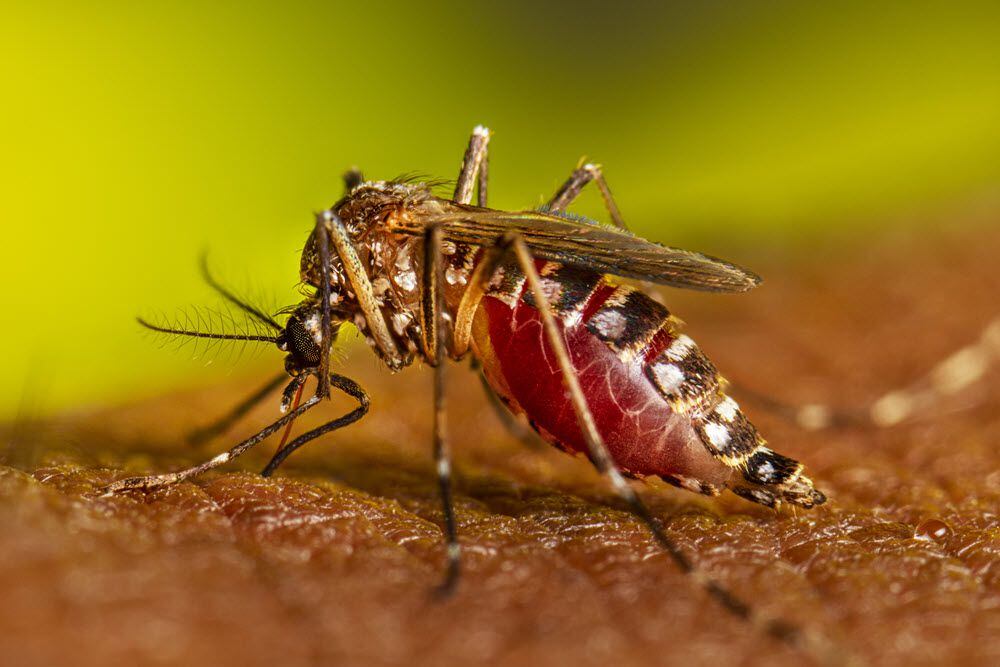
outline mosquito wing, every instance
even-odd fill
[[[458,243],[481,246],[491,246],[509,232],[518,233],[537,257],[583,267],[596,271],[675,287],[716,292],[743,292],[756,286],[762,281],[757,275],[734,264],[695,252],[656,244],[631,234],[552,213],[540,211],[510,212],[462,205],[438,199],[439,210],[424,216],[409,216],[396,222],[395,231],[408,234],[422,234],[426,227],[433,224],[441,225],[446,239]]]

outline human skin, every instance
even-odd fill
[[[394,377],[380,370],[360,345],[341,369],[372,391],[373,411],[360,424],[303,448],[270,480],[255,475],[275,446],[269,441],[219,473],[158,491],[101,497],[102,485],[135,472],[168,470],[206,458],[276,416],[277,396],[228,433],[199,450],[185,445],[183,434],[233,405],[264,378],[255,377],[103,410],[86,410],[8,428],[0,461],[0,663],[22,665],[331,665],[595,665],[800,664],[809,658],[754,632],[725,612],[681,574],[584,460],[510,438],[479,396],[476,379],[462,367],[449,367],[449,423],[458,476],[457,505],[465,575],[455,596],[443,602],[431,597],[443,564],[440,512],[430,458],[430,376],[414,368]],[[825,402],[853,408],[918,378],[949,353],[973,340],[996,314],[1000,281],[994,274],[1000,234],[972,225],[915,239],[902,233],[884,235],[871,248],[855,241],[830,244],[818,260],[802,249],[753,265],[768,281],[752,294],[728,296],[665,292],[666,301],[728,378],[738,399],[771,443],[804,462],[830,502],[812,510],[773,512],[731,496],[710,499],[658,484],[636,486],[670,535],[701,568],[765,612],[799,623],[877,665],[996,664],[1000,659],[1000,372],[996,371],[918,420],[891,428],[856,427],[808,432],[763,408],[748,390],[790,403]],[[948,525],[942,537],[917,537],[931,519]],[[322,416],[350,409],[349,401],[337,399]]]

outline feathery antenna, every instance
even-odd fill
[[[170,334],[180,335],[197,338],[228,340],[253,341],[275,343],[279,340],[276,336],[254,335],[232,334],[205,332],[168,327],[159,326],[151,323],[141,317],[137,317],[136,320],[142,326],[153,331]]]

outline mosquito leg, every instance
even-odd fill
[[[515,417],[507,408],[497,396],[482,373],[478,373],[479,380],[482,386],[488,402],[496,416],[510,435],[531,448],[541,448],[543,444],[538,435],[529,427]]]
[[[230,462],[261,442],[290,422],[303,414],[320,402],[321,398],[318,394],[309,398],[306,402],[249,438],[236,445],[228,451],[218,455],[203,463],[176,472],[128,478],[116,481],[108,485],[105,490],[108,495],[122,491],[134,489],[148,490],[180,482]]]
[[[536,448],[544,448],[545,444],[534,430],[515,417],[498,396],[489,383],[486,377],[481,371],[477,360],[473,358],[470,364],[470,370],[476,374],[490,407],[507,432],[513,437],[529,447]]]
[[[589,163],[585,163],[573,171],[571,175],[547,203],[546,208],[551,211],[562,212],[573,202],[587,184],[594,181],[599,189],[606,208],[614,226],[624,230],[628,230],[605,179],[600,165]]]
[[[315,234],[320,263],[320,285],[318,289],[318,296],[320,301],[321,325],[320,360],[317,376],[317,395],[324,398],[329,396],[330,357],[332,342],[330,267],[331,222],[335,220],[339,223],[339,219],[329,211],[317,214]]]
[[[499,244],[485,249],[483,255],[469,279],[468,284],[463,294],[454,320],[453,335],[453,354],[459,358],[465,355],[470,348],[471,330],[475,312],[485,293],[488,284],[510,247],[502,240]],[[514,417],[507,408],[503,405],[482,373],[478,371],[478,364],[474,358],[471,367],[479,375],[479,379],[489,402],[498,418],[507,430],[516,438],[527,445],[534,447],[541,443],[537,434]]]
[[[818,656],[829,657],[835,654],[826,640],[778,618],[762,616],[748,604],[696,568],[692,562],[664,532],[660,523],[651,513],[617,467],[601,437],[580,385],[561,332],[556,323],[530,251],[521,237],[508,234],[507,241],[513,250],[535,300],[549,344],[559,365],[564,383],[571,399],[578,423],[587,443],[590,458],[599,471],[608,477],[615,491],[628,505],[633,513],[645,523],[655,539],[681,570],[689,576],[728,611],[769,635],[792,646],[808,649]]]
[[[738,385],[734,391],[748,396],[762,407],[795,423],[806,430],[847,427],[889,427],[913,419],[919,415],[932,415],[942,401],[958,394],[980,380],[992,366],[1000,362],[1000,318],[996,318],[984,328],[978,340],[959,349],[934,366],[926,375],[909,386],[887,392],[868,406],[854,409],[835,408],[822,404],[791,405]]]
[[[488,159],[487,155],[490,132],[486,127],[479,125],[474,128],[465,153],[452,200],[462,204],[471,204],[473,186],[477,183],[477,175],[479,188],[477,202],[479,206],[486,206],[487,192],[486,183],[488,176]]]
[[[424,357],[431,366],[438,366],[441,359],[443,350],[441,318],[443,303],[441,298],[442,284],[442,252],[443,234],[440,226],[432,226],[427,229],[424,236],[424,247],[421,305],[420,311],[421,345]]]
[[[957,394],[981,379],[992,366],[1000,361],[1000,317],[996,317],[984,328],[978,340],[961,348],[934,366],[928,374],[909,387],[889,392],[873,403],[868,412],[871,421],[878,426],[892,426],[923,412],[929,412],[940,400]]]
[[[288,377],[284,372],[273,378],[215,422],[192,431],[187,438],[190,445],[199,445],[226,431],[241,418],[249,412],[266,397],[284,383]]]
[[[299,436],[276,453],[260,474],[265,477],[271,476],[290,454],[307,443],[327,433],[344,427],[358,421],[366,415],[370,406],[370,398],[361,386],[349,378],[336,374],[330,374],[330,385],[357,399],[359,405],[353,411]]]
[[[444,518],[447,563],[445,577],[438,590],[441,595],[450,595],[459,581],[461,548],[458,541],[451,480],[451,459],[446,430],[445,393],[445,342],[446,328],[442,325],[443,305],[443,230],[438,226],[428,227],[424,240],[423,284],[424,288],[421,312],[422,328],[422,343],[426,360],[434,368],[433,393],[434,409],[433,432],[433,452]]]
[[[484,155],[478,173],[477,200],[477,205],[481,207],[487,207],[488,178],[489,166],[489,158],[488,151],[484,151]]]
[[[320,305],[320,361],[316,370],[317,380],[316,400],[330,397],[331,384],[358,399],[359,408],[338,420],[328,423],[325,430],[312,431],[287,444],[278,451],[262,472],[263,476],[269,476],[297,448],[323,433],[356,421],[367,413],[369,402],[367,394],[353,381],[330,372],[330,359],[333,337],[330,273],[331,243],[338,254],[356,294],[369,328],[375,336],[387,364],[392,368],[400,368],[403,364],[384,318],[375,300],[373,288],[367,274],[347,231],[339,217],[328,209],[317,214],[314,234],[319,256],[320,282],[317,294]],[[299,376],[286,389],[282,405],[285,410],[291,399],[293,384],[301,385],[303,376]],[[345,183],[349,183],[350,173],[345,178]]]
[[[504,258],[510,250],[509,239],[503,237],[495,245],[485,248],[481,257],[468,281],[467,287],[463,293],[454,318],[453,335],[453,353],[456,358],[462,358],[470,349],[471,333],[475,312],[484,296],[489,283]]]
[[[324,341],[331,341],[330,326],[330,283],[329,266],[330,248],[324,246],[324,238],[328,238],[333,250],[337,253],[357,300],[369,332],[375,341],[384,362],[393,370],[400,370],[406,362],[390,332],[388,324],[380,308],[369,276],[344,224],[334,212],[327,210],[317,215],[317,240],[319,244],[321,267],[321,279],[320,296],[322,300]],[[329,364],[330,344],[323,343],[323,364],[319,370],[325,373],[321,382],[329,382]]]
[[[864,413],[853,413],[846,410],[836,410],[824,404],[816,403],[797,405],[786,403],[736,382],[729,382],[729,393],[748,398],[751,402],[775,415],[795,424],[802,429],[810,431],[864,425],[869,423]]]

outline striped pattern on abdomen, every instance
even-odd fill
[[[786,501],[808,507],[823,502],[825,498],[802,473],[801,464],[770,449],[735,401],[724,393],[725,383],[712,363],[691,338],[679,332],[679,322],[665,307],[634,287],[615,283],[608,277],[576,267],[540,260],[535,262],[542,280],[542,287],[554,314],[567,327],[583,326],[627,364],[640,364],[646,377],[664,401],[664,408],[688,417],[702,443],[712,456],[739,472],[741,481],[731,483],[732,490],[745,498],[770,506]],[[537,308],[532,291],[525,286],[525,276],[512,258],[500,266],[494,275],[487,293],[512,307],[519,301]]]

